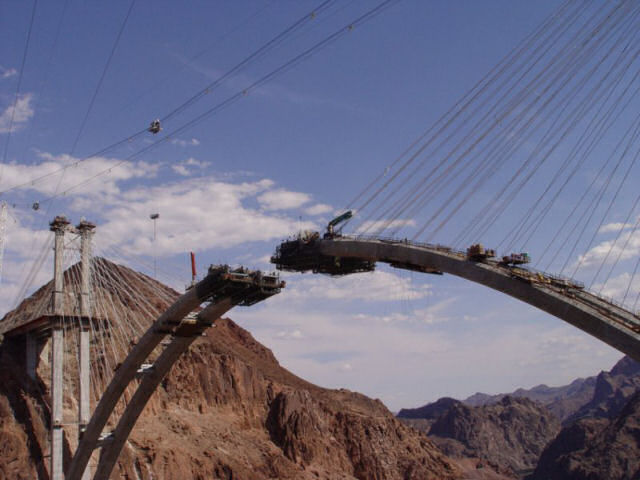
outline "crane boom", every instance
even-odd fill
[[[348,211],[336,217],[329,222],[327,226],[327,232],[329,235],[333,235],[336,226],[341,223],[352,218],[353,214],[351,210]]]

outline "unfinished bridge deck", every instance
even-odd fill
[[[299,239],[300,245],[286,252],[289,242],[281,245],[272,260],[281,270],[300,271],[311,271],[336,275],[366,270],[377,262],[387,263],[394,267],[431,273],[444,273],[451,274],[496,290],[534,306],[571,324],[640,362],[640,317],[612,301],[585,290],[583,285],[570,279],[518,267],[511,266],[489,259],[480,261],[469,259],[465,252],[456,251],[446,246],[414,243],[404,240],[350,236],[330,236],[322,239],[318,236],[307,240]],[[361,267],[356,261],[365,262]],[[342,263],[347,270],[341,271]]]

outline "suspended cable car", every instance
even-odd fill
[[[148,127],[148,131],[155,135],[155,134],[159,133],[162,129],[161,124],[159,119],[156,119],[151,122],[149,129]]]
[[[40,206],[39,201],[38,203],[37,201],[32,204],[32,209],[35,211],[39,210]]]

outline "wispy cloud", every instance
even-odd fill
[[[403,277],[395,273],[379,270],[373,272],[336,278],[316,276],[307,278],[296,277],[295,282],[287,293],[288,300],[326,299],[331,300],[380,302],[402,300],[415,300],[425,298],[431,295],[431,286],[414,282],[410,277]]]
[[[451,297],[440,301],[432,305],[422,308],[413,309],[410,313],[400,312],[395,312],[383,315],[369,314],[358,313],[354,318],[369,322],[396,323],[408,322],[432,325],[448,322],[455,319],[459,319],[469,321],[471,317],[465,316],[461,318],[455,317],[447,313],[458,299]]]
[[[334,208],[329,205],[320,203],[312,206],[306,209],[305,208],[305,213],[313,216],[325,214],[331,212]]]
[[[632,276],[630,272],[625,272],[609,279],[606,284],[600,283],[594,285],[593,287],[594,291],[601,292],[601,294],[607,297],[622,301],[626,293],[627,297],[625,300],[625,304],[632,307],[635,302],[636,298],[640,292],[640,275],[637,274],[632,280]]]
[[[172,139],[170,140],[171,144],[182,147],[197,146],[201,145],[199,140],[195,138],[191,138],[190,140],[178,139]]]
[[[9,105],[0,115],[0,133],[7,133],[11,130],[13,132],[17,131],[24,127],[27,122],[33,117],[34,111],[31,104],[34,95],[30,93],[25,93],[27,94],[20,95],[14,105]]]
[[[604,233],[617,232],[621,230],[627,230],[631,228],[633,228],[634,224],[629,224],[618,222],[616,223],[611,223],[603,225],[599,230],[599,233]]]
[[[389,220],[367,221],[362,224],[356,231],[356,233],[368,233],[373,234],[380,231],[384,229],[395,229],[405,227],[411,227],[416,225],[415,220],[411,219],[397,219],[393,220]]]
[[[201,161],[194,158],[189,158],[184,161],[177,164],[171,165],[172,170],[176,173],[182,176],[190,176],[194,174],[199,170],[201,172],[211,166],[210,162]]]
[[[636,230],[635,232],[626,232],[620,235],[617,242],[613,239],[602,242],[593,247],[587,252],[579,257],[577,262],[586,267],[597,265],[606,259],[609,264],[615,262],[619,257],[621,261],[637,257],[640,253],[640,231]]]
[[[311,195],[301,192],[296,192],[283,189],[278,189],[276,190],[268,191],[258,197],[257,200],[265,210],[284,210],[298,208],[307,203],[311,200]]]
[[[18,74],[18,71],[14,68],[10,68],[6,69],[0,66],[0,80],[10,78]]]

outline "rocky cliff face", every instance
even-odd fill
[[[583,418],[612,418],[618,415],[629,400],[640,387],[640,363],[625,356],[608,372],[602,372],[596,377],[593,395],[589,401],[584,404],[568,418],[568,422]]]
[[[245,331],[229,320],[219,322],[209,336],[199,341],[174,369],[157,395],[150,411],[132,437],[127,458],[122,458],[119,466],[123,474],[132,475],[137,468],[156,472],[171,469],[167,478],[212,478],[274,478],[306,478],[447,479],[456,477],[455,468],[429,440],[398,422],[381,402],[344,390],[333,391],[320,388],[302,380],[280,367],[270,351],[260,345]]]
[[[615,418],[610,421],[603,418],[583,419],[564,429],[558,436],[545,450],[533,475],[527,480],[630,480],[640,478],[640,392],[634,395]]]
[[[568,424],[542,454],[531,480],[554,480],[558,479],[581,480],[616,480],[640,478],[640,364],[626,356],[609,372],[602,372],[597,376],[593,397],[568,420]]]
[[[270,350],[260,345],[247,331],[225,318],[208,331],[174,367],[152,398],[123,450],[112,478],[144,480],[163,479],[445,479],[460,478],[457,469],[428,438],[398,421],[381,402],[346,390],[326,390],[302,380],[281,367]],[[34,382],[24,374],[24,346],[18,342],[5,341],[0,348],[0,479],[48,479],[49,389],[45,354],[38,371],[40,377]],[[66,431],[65,458],[70,459],[76,434],[70,426]],[[75,406],[73,395],[65,392],[65,418],[72,419]]]
[[[553,439],[560,429],[560,423],[548,410],[536,403],[525,398],[517,398],[506,396],[497,404],[478,407],[470,407],[461,403],[455,404],[443,415],[438,418],[429,430],[429,436],[451,457],[476,457],[484,460],[501,473],[513,474],[534,468],[541,453],[548,442]]]

